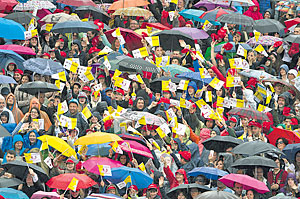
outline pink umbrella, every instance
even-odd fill
[[[123,165],[118,161],[113,160],[106,157],[91,157],[91,158],[84,162],[83,165],[86,170],[92,173],[94,173],[100,175],[98,166],[96,165],[108,165],[112,168],[114,168],[125,166]]]
[[[91,0],[58,0],[57,3],[60,3],[72,6],[80,7],[81,6],[90,6],[97,7],[97,5]]]
[[[51,192],[37,191],[39,192],[35,192],[32,196],[31,199],[39,199],[47,196],[48,197],[52,199],[60,199],[60,195],[55,192]]]
[[[7,14],[0,13],[0,16],[1,18],[7,15]]]
[[[127,140],[123,141],[118,141],[119,145],[123,151],[125,151],[131,153],[131,152],[137,154],[154,159],[153,156],[150,151],[147,147],[135,141],[130,140]],[[128,146],[129,143],[129,148]]]
[[[246,190],[254,189],[255,190],[259,193],[261,193],[263,194],[270,191],[266,185],[262,182],[251,177],[247,175],[239,174],[228,174],[219,179],[219,181],[220,181],[226,185],[228,187],[234,187],[234,184],[235,182],[240,184],[243,185],[243,189]]]
[[[13,7],[19,3],[15,0],[0,0],[0,11],[7,11],[12,10]]]
[[[36,53],[31,48],[19,45],[11,44],[9,45],[0,45],[0,49],[5,50],[11,50],[18,54],[32,55],[36,55]]]

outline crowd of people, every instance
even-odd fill
[[[21,53],[22,62],[13,57],[1,56],[0,94],[1,144],[0,187],[8,187],[25,193],[28,197],[45,199],[56,193],[58,198],[101,198],[101,193],[112,198],[181,199],[218,198],[207,194],[215,192],[219,194],[231,194],[230,198],[263,199],[284,195],[299,198],[300,194],[300,141],[300,92],[299,79],[300,53],[299,49],[300,23],[295,7],[290,6],[286,13],[275,9],[275,2],[249,0],[249,6],[240,6],[239,1],[217,2],[149,0],[139,7],[145,9],[143,16],[113,15],[117,11],[104,6],[99,6],[100,17],[87,9],[83,14],[78,14],[76,6],[55,2],[56,9],[50,9],[42,16],[57,15],[75,17],[95,28],[89,31],[60,33],[56,32],[56,24],[68,23],[55,21],[32,20],[27,24],[21,24],[32,36],[26,40],[0,38],[0,48],[13,44],[26,48],[35,54]],[[252,18],[255,22],[267,19],[279,22],[285,28],[280,31],[275,30],[262,33],[242,23],[224,23],[217,20],[232,12]],[[251,142],[255,143],[251,150],[259,150],[252,154],[241,154],[234,148]],[[244,159],[254,157],[265,158],[261,163],[253,162],[243,166],[233,166]],[[250,187],[250,181],[239,181],[237,177],[228,182],[231,174],[249,177],[256,182]],[[188,10],[203,13],[194,19],[182,14]],[[199,20],[214,12],[218,12],[214,19]],[[69,175],[73,176],[64,188],[60,186]],[[82,175],[90,177],[92,184],[80,179]],[[12,9],[5,9],[4,16],[17,12]],[[49,90],[40,88],[40,82],[47,83]],[[53,72],[51,64],[57,64],[60,70]],[[0,197],[5,198],[6,191],[0,189]],[[109,167],[102,162],[102,158],[111,163]],[[265,144],[262,151],[255,145]],[[286,20],[292,22],[293,26],[287,25]],[[194,36],[207,35],[200,39]],[[2,50],[0,54],[10,53]],[[288,37],[296,38],[291,42]],[[36,61],[39,65],[30,65]],[[189,35],[194,30],[196,35]],[[216,4],[213,8],[209,4]]]

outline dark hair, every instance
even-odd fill
[[[16,151],[12,150],[7,150],[7,154],[15,155],[13,156],[16,157]]]
[[[2,114],[1,112],[0,117],[5,116],[7,119],[7,124],[9,120],[9,112],[7,111],[2,111]]]
[[[23,79],[24,76],[28,77],[30,83],[32,81],[31,76],[30,74],[26,73],[25,72],[22,76]]]
[[[276,146],[277,146],[280,139],[282,140],[285,145],[288,145],[288,140],[285,138],[281,137],[277,139],[275,145]]]

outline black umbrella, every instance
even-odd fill
[[[12,136],[6,129],[6,128],[1,125],[0,126],[0,137],[3,137]]]
[[[162,77],[154,79],[150,84],[151,90],[155,91],[156,92],[161,92],[162,86],[162,81],[167,81],[171,80],[172,83],[177,83],[177,84],[181,81],[179,80],[183,80],[181,78],[171,77],[162,76]]]
[[[78,21],[65,21],[67,22],[56,23],[58,24],[54,25],[51,31],[57,33],[65,34],[66,33],[72,33],[77,32],[75,33],[86,32],[91,31],[96,29],[95,26],[93,26],[86,22]]]
[[[233,148],[231,152],[235,154],[246,155],[253,156],[251,155],[256,155],[262,153],[269,153],[284,154],[284,153],[274,146],[268,143],[266,143],[262,141],[253,141],[251,142],[246,142],[237,146],[234,148]]]
[[[192,183],[194,184],[182,184],[176,187],[175,187],[168,192],[167,195],[170,198],[177,198],[177,193],[178,195],[177,191],[183,191],[187,194],[189,194],[190,190],[190,189],[195,188],[196,188],[200,191],[199,192],[203,193],[204,192],[211,191],[211,189],[206,186],[200,185],[196,183]]]
[[[239,139],[235,138],[231,136],[216,136],[211,138],[210,138],[204,141],[203,143],[204,147],[208,150],[213,150],[219,153],[222,152],[226,152],[226,150],[230,147],[234,147],[242,143],[243,143],[243,141]]]
[[[119,63],[118,61],[119,69],[120,71],[133,72],[139,72],[144,71],[154,73],[159,73],[160,71],[160,69],[155,65],[149,62],[144,60],[145,59],[137,58],[125,58],[127,59],[122,59]]]
[[[48,176],[42,168],[36,165],[27,163],[22,161],[18,161],[16,160],[14,161],[8,162],[3,164],[3,168],[7,170],[10,173],[14,175],[18,178],[24,180],[27,176],[28,172],[28,168],[31,168],[38,176],[41,181],[41,182],[45,182],[49,180],[49,178]]]
[[[109,23],[110,18],[107,14],[107,13],[95,7],[91,6],[79,6],[75,11],[76,15],[77,13],[80,18],[85,18],[85,14],[89,14],[93,16],[93,19],[98,19],[103,22],[107,24]]]
[[[296,43],[300,44],[300,35],[289,35],[282,40],[288,42],[292,43]]]
[[[285,26],[277,20],[273,19],[262,19],[260,20],[256,20],[253,29],[254,29],[263,34],[266,33],[274,33],[278,32],[281,35],[285,34],[284,33]]]
[[[165,50],[181,50],[182,48],[180,45],[179,40],[184,40],[186,44],[188,44],[194,47],[194,41],[192,37],[180,31],[176,30],[163,30],[163,31],[153,34],[153,36],[159,36],[160,46]]]
[[[20,86],[19,90],[29,94],[34,95],[41,93],[43,93],[59,91],[59,90],[56,85],[45,82],[39,81],[34,81],[36,82],[32,82],[26,83]]]
[[[245,15],[243,15],[239,13],[235,12],[235,13],[228,14],[220,16],[217,20],[217,21],[225,23],[241,25],[250,26],[254,25],[254,20],[252,18]]]
[[[239,199],[239,197],[231,193],[223,191],[208,191],[206,192],[201,194],[195,199]]]
[[[36,18],[36,20],[39,20],[39,17],[35,16],[34,17],[31,13],[27,12],[16,12],[9,14],[2,18],[10,19],[21,24],[29,24],[32,18]]]
[[[17,186],[23,183],[22,181],[16,178],[0,178],[0,188],[8,188]]]
[[[245,169],[258,167],[275,168],[278,166],[274,160],[259,156],[249,156],[251,157],[243,158],[239,159],[234,162],[231,166],[231,167],[241,169]]]

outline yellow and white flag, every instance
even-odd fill
[[[102,176],[112,176],[111,167],[108,165],[97,165],[99,170],[99,174]]]
[[[86,119],[89,119],[92,115],[92,114],[88,107],[86,106],[82,111],[82,113]]]
[[[152,47],[159,46],[160,46],[159,36],[153,36],[151,37],[145,37],[145,39]]]
[[[235,54],[242,56],[246,57],[245,58],[246,60],[247,56],[247,50],[242,47],[242,45],[239,45],[237,51],[237,53]]]
[[[132,51],[132,53],[135,59],[136,58],[143,58],[149,56],[148,52],[146,47],[141,47],[143,48],[136,49]]]
[[[74,177],[71,181],[67,188],[75,192],[77,188],[77,186],[79,182],[79,180]]]
[[[67,112],[68,110],[68,106],[66,100],[63,102],[58,104],[57,113],[57,115],[60,115]]]
[[[63,72],[60,72],[56,74],[51,75],[51,78],[54,79],[58,79],[62,81],[66,82],[66,76],[65,71],[61,71]]]
[[[104,62],[103,63],[105,67],[109,70],[111,69],[111,65],[109,61],[107,56],[104,56]]]

